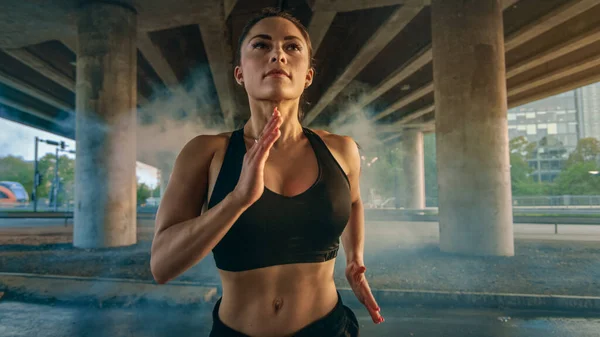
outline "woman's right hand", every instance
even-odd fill
[[[258,200],[262,195],[264,191],[264,168],[271,149],[276,140],[280,137],[280,126],[282,122],[281,115],[276,106],[271,117],[261,133],[258,141],[251,146],[244,156],[242,168],[238,182],[232,193],[237,201],[241,203],[244,207],[248,207]]]

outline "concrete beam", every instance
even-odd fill
[[[68,48],[75,54],[77,54],[77,38],[75,37],[71,37],[67,38],[64,38],[59,41]]]
[[[238,0],[224,0],[224,17],[226,21],[233,10]]]
[[[584,0],[578,0],[559,7],[569,11],[565,14],[561,12],[557,13],[555,10],[529,25],[510,35],[505,42],[505,50],[509,51],[508,45],[515,47],[530,40],[531,39],[542,34],[552,28],[580,13],[583,8],[591,8],[590,1]],[[420,56],[404,67],[407,71],[402,76],[392,77],[381,84],[380,87],[390,88],[396,85],[409,76],[413,74],[421,68],[419,64],[426,64],[431,61],[431,47],[427,47]],[[405,107],[405,106],[426,95],[433,92],[434,88],[432,83],[411,94],[402,98],[374,118],[377,120]],[[377,93],[373,92],[367,96],[370,101],[374,100],[385,92],[379,89]],[[518,1],[512,0],[505,0],[503,4],[505,10],[513,5]],[[549,16],[552,13],[554,17]]]
[[[233,71],[233,51],[228,34],[228,28],[222,16],[218,16],[211,20],[206,20],[199,24],[201,35],[209,63],[214,82],[217,92],[226,127],[230,129],[234,127],[234,117],[236,113],[235,86]]]
[[[361,108],[373,101],[398,84],[405,80],[427,64],[432,61],[432,53],[431,46],[427,46],[422,50],[413,58],[400,68],[384,80],[372,91],[369,94],[362,98],[358,104]]]
[[[320,11],[313,13],[308,29],[311,39],[313,50],[313,55],[316,55],[318,49],[322,41],[333,21],[337,12],[333,11]]]
[[[361,49],[351,62],[346,66],[344,71],[326,91],[314,107],[307,115],[305,120],[307,126],[311,123],[359,73],[370,63],[409,22],[421,11],[423,7],[414,6],[408,7],[403,6],[395,11],[384,24],[382,24]]]
[[[431,4],[431,0],[346,0],[342,1],[336,0],[318,0],[313,3],[312,7],[313,11],[331,11],[344,12],[368,9],[373,8],[397,5],[403,5],[404,7],[408,7],[412,6],[421,7],[427,6]]]
[[[387,137],[382,140],[383,143],[386,143],[387,142],[398,138],[401,137],[401,133],[398,133]]]
[[[75,81],[66,75],[58,71],[44,60],[25,49],[21,48],[22,49],[5,49],[3,51],[31,68],[56,83],[73,92],[75,88]]]
[[[507,78],[511,78],[533,68],[582,48],[600,40],[600,27],[597,27],[574,37],[573,38],[536,55],[534,55],[511,66],[507,70]]]
[[[598,0],[572,0],[554,9],[537,20],[529,22],[529,23],[508,36],[507,36],[505,44],[505,51],[507,52],[513,49],[561,24],[579,15],[593,7],[599,5]]]
[[[25,82],[13,77],[5,72],[0,70],[0,83],[4,84],[22,92],[39,100],[56,108],[65,111],[72,111],[73,107],[49,94],[44,92]]]
[[[504,10],[505,10],[513,6],[518,2],[522,0],[504,0],[503,2]]]
[[[563,83],[554,88],[534,93],[530,95],[525,97],[520,97],[514,98],[509,97],[508,102],[508,108],[511,109],[525,104],[543,99],[552,96],[556,95],[588,85],[600,82],[600,71],[584,78],[581,78],[567,83]]]
[[[137,46],[144,57],[149,63],[167,87],[175,86],[179,84],[179,82],[174,72],[169,64],[160,50],[151,40],[148,33],[139,33],[137,36]]]
[[[395,122],[393,125],[406,125],[410,122],[420,117],[428,114],[434,111],[436,107],[432,104],[416,111],[415,112],[408,115]]]
[[[426,123],[414,123],[399,125],[385,125],[378,127],[377,126],[377,131],[383,133],[391,133],[402,132],[403,130],[410,129],[416,129],[420,130],[427,129],[431,129],[432,125],[434,128],[434,123],[428,122]]]
[[[0,96],[0,104],[7,106],[34,116],[52,123],[56,123],[55,119],[35,109],[26,106],[9,99],[6,97]]]
[[[508,92],[508,96],[514,96],[545,84],[551,83],[560,79],[595,67],[600,65],[600,55],[595,55],[581,61],[553,71],[528,81],[509,88]]]
[[[382,112],[376,115],[372,120],[378,120],[383,118],[404,107],[405,107],[419,99],[434,91],[434,87],[433,83],[430,83],[417,90],[401,98],[401,99],[390,106]]]

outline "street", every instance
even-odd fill
[[[0,337],[59,337],[66,336],[109,337],[194,336],[208,336],[211,325],[211,307],[201,309],[165,308],[95,308],[79,306],[24,303],[0,300]],[[596,337],[600,328],[600,315],[593,317],[568,317],[568,315],[551,315],[546,312],[456,309],[398,308],[382,306],[382,313],[386,320],[383,324],[377,325],[373,324],[365,309],[349,305],[355,312],[361,324],[361,337],[437,336],[456,337],[546,337],[561,336]]]

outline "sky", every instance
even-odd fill
[[[75,150],[77,144],[73,140],[17,123],[4,119],[0,118],[0,157],[4,157],[10,155],[22,157],[26,160],[30,161],[34,160],[34,140],[36,136],[43,140],[64,141],[67,145],[67,150]],[[137,162],[136,167],[136,173],[140,181],[152,187],[157,186],[157,169],[141,162]],[[38,148],[38,159],[48,153],[55,153],[55,146],[43,143],[39,143]],[[74,159],[74,154],[64,153],[60,155],[67,155]]]

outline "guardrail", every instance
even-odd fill
[[[433,214],[427,210],[408,210],[386,209],[365,209],[365,219],[373,221],[395,221],[418,222],[438,222],[439,218],[437,214]],[[600,217],[564,216],[557,217],[549,216],[541,216],[513,215],[513,223],[518,224],[528,224],[551,225],[555,225],[555,233],[558,234],[558,225],[587,225],[600,226]],[[73,212],[0,212],[0,219],[5,218],[10,218],[53,219],[65,219],[65,225],[68,220],[73,218]],[[150,220],[155,218],[155,212],[138,212],[136,218]]]
[[[68,220],[74,217],[74,212],[0,212],[0,219],[60,219],[64,219],[64,224],[66,225]],[[137,219],[155,219],[155,213],[147,212],[137,212]]]
[[[372,221],[395,221],[418,222],[439,222],[439,218],[437,214],[432,214],[432,210],[408,210],[386,209],[365,209],[365,218]],[[585,225],[600,226],[600,217],[568,216],[561,216],[557,217],[553,216],[516,215],[513,215],[513,223],[518,224],[525,224],[554,225],[555,229],[555,234],[558,234],[558,225]]]

